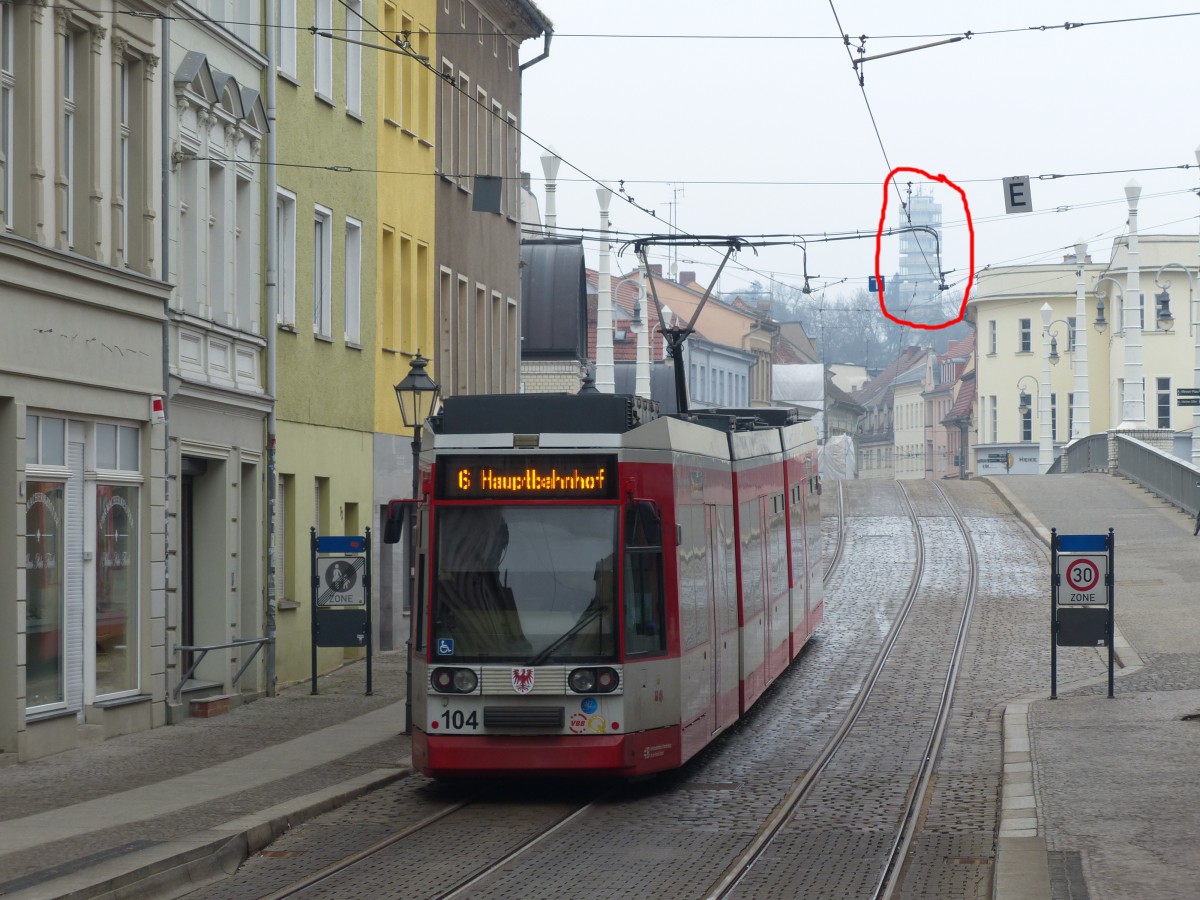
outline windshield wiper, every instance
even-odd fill
[[[604,610],[602,606],[597,605],[586,611],[583,617],[565,633],[532,658],[526,665],[531,666],[541,665],[555,651],[587,625],[594,621],[603,614]]]

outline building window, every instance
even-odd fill
[[[348,39],[345,45],[345,72],[346,106],[347,112],[356,116],[361,116],[362,108],[362,46],[354,42],[363,40],[362,23],[362,0],[345,0],[346,35]],[[396,54],[386,54],[391,57]]]
[[[1158,377],[1156,381],[1157,391],[1157,427],[1161,429],[1169,429],[1171,425],[1171,377]]]
[[[1075,411],[1075,397],[1074,393],[1068,393],[1068,422],[1067,435],[1068,439],[1073,439],[1075,436],[1074,415]]]
[[[455,160],[454,135],[457,127],[456,108],[458,93],[454,86],[454,66],[443,59],[441,73],[443,77],[438,80],[437,87],[440,105],[438,144],[439,173],[449,179],[453,179],[457,171]]]
[[[491,116],[487,92],[477,86],[475,100],[471,105],[472,113],[472,125],[475,141],[474,166],[471,170],[473,174],[490,175],[500,173],[489,171],[490,153]]]
[[[1018,321],[1019,329],[1018,352],[1023,353],[1031,353],[1031,319],[1027,318],[1023,318]]]
[[[317,205],[314,215],[313,244],[313,329],[315,335],[324,338],[331,338],[332,297],[331,269],[332,265],[332,211]]]
[[[227,183],[225,165],[210,161],[208,170],[209,174],[208,197],[209,201],[207,239],[208,278],[207,287],[207,311],[212,321],[226,324],[227,307],[225,229],[228,224],[226,195]]]
[[[1069,316],[1066,320],[1068,324],[1067,349],[1067,353],[1073,353],[1076,348],[1076,337],[1077,331],[1076,326],[1077,318],[1074,316]]]
[[[138,656],[138,600],[140,561],[139,508],[139,489],[136,485],[97,483],[96,561],[95,676],[96,695],[104,695],[133,691],[139,687]],[[119,433],[131,432],[136,452],[137,429],[121,426]],[[98,429],[116,427],[97,425]]]
[[[519,174],[517,170],[519,163],[519,131],[516,118],[508,114],[506,124],[506,138],[507,144],[504,176],[507,187],[507,212],[509,217],[515,220],[519,217],[521,191]]]
[[[471,152],[472,148],[470,129],[473,117],[471,100],[470,79],[460,72],[458,76],[458,91],[456,92],[457,116],[454,144],[457,152],[456,166],[457,182],[460,188],[469,189],[469,174],[472,170]]]
[[[13,181],[13,109],[16,84],[14,56],[14,3],[0,3],[0,225],[6,228],[12,227]]]
[[[332,71],[333,65],[332,39],[315,34],[314,39],[314,90],[318,97],[332,104],[333,100]],[[314,19],[314,28],[319,32],[332,33],[332,0],[315,0]]]
[[[61,91],[61,126],[59,168],[60,209],[62,220],[59,226],[62,243],[66,249],[74,249],[78,238],[77,229],[86,219],[78,209],[80,198],[87,193],[82,187],[86,169],[80,147],[87,147],[86,136],[80,133],[78,112],[87,108],[77,84],[77,71],[79,62],[86,59],[79,47],[88,43],[83,35],[69,29],[62,37],[59,71]]]
[[[988,354],[995,355],[997,351],[997,322],[994,320],[989,320],[988,325]]]
[[[129,193],[131,125],[130,118],[130,79],[129,66],[122,60],[117,64],[116,91],[115,101],[116,107],[114,170],[115,190],[114,204],[117,210],[117,225],[114,236],[116,243],[115,253],[117,265],[128,264],[130,198]]]
[[[385,121],[395,125],[399,125],[399,86],[401,57],[398,53],[386,52],[383,56],[383,81],[382,114]],[[396,18],[397,14],[395,6],[385,2],[383,14],[383,34],[388,35],[395,35],[397,31],[396,26]]]
[[[384,226],[381,234],[380,249],[380,266],[381,276],[380,295],[381,311],[380,315],[381,343],[384,349],[394,350],[400,346],[400,335],[396,332],[400,318],[398,311],[398,281],[395,270],[396,237],[393,228]]]
[[[1057,397],[1056,393],[1050,393],[1050,410],[1051,438],[1055,442],[1058,438],[1057,431]]]
[[[65,582],[65,481],[32,479],[26,483],[25,557],[26,607],[25,637],[26,641],[26,705],[29,709],[64,703]]]
[[[234,213],[236,224],[234,235],[234,292],[231,309],[232,318],[229,324],[258,334],[260,329],[259,320],[259,270],[260,248],[256,225],[258,221],[259,184],[237,173],[235,179]]]
[[[1021,442],[1032,442],[1032,407],[1021,410],[1019,409],[1021,420],[1020,424],[1021,430]]]
[[[65,584],[66,421],[61,418],[27,415],[26,420],[26,468],[39,473],[26,481],[25,564],[26,601],[26,704],[30,709],[64,703]]]
[[[422,67],[414,60],[401,56],[400,61],[401,74],[400,117],[401,127],[413,134],[419,126],[417,119],[418,95],[421,88],[420,74]],[[402,38],[410,42],[415,28],[413,20],[408,16],[402,16]]]
[[[278,72],[294,79],[297,75],[297,53],[296,0],[279,0],[279,24],[278,29],[279,53]]]
[[[361,344],[361,276],[362,254],[362,223],[352,218],[347,218],[345,225],[345,327],[344,340],[349,344]]]
[[[296,287],[295,282],[296,260],[295,244],[296,238],[296,195],[280,188],[276,200],[276,217],[275,238],[276,242],[277,322],[281,326],[294,327],[296,322]]]
[[[419,134],[427,140],[433,139],[433,125],[431,119],[432,104],[430,95],[431,91],[431,70],[422,64],[416,67],[415,79],[418,86],[418,95],[416,115],[417,119],[416,128]],[[417,43],[417,54],[428,59],[431,40],[431,36],[428,30],[423,28],[418,30]]]

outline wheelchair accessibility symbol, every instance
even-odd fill
[[[449,656],[454,654],[454,640],[444,638],[437,641],[437,654],[440,656]]]

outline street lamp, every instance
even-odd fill
[[[1024,375],[1019,377],[1017,384],[1019,391],[1018,411],[1022,419],[1020,438],[1022,442],[1026,441],[1023,418],[1031,413],[1032,406],[1032,394],[1023,387],[1025,381],[1031,381],[1039,393],[1039,404],[1041,403],[1042,385],[1033,375]],[[1042,459],[1049,453],[1048,445],[1049,431],[1046,429],[1040,433],[1039,442],[1039,467],[1044,475]]]
[[[1097,298],[1097,316],[1093,324],[1099,332],[1103,333],[1108,324],[1104,316],[1105,305],[1103,300],[1109,295],[1104,291],[1100,290],[1100,285],[1105,282],[1111,283],[1117,290],[1119,303],[1124,307],[1124,290],[1120,283],[1112,276],[1105,275],[1098,279],[1092,290]],[[1123,321],[1118,318],[1118,327]]]
[[[1169,290],[1173,281],[1167,280],[1164,285],[1160,280],[1163,272],[1169,269],[1183,272],[1188,279],[1189,285],[1189,334],[1194,336],[1196,325],[1196,317],[1194,305],[1194,281],[1191,273],[1183,264],[1167,263],[1160,267],[1155,276],[1155,284],[1162,289],[1161,293],[1156,294],[1156,313],[1158,322],[1164,329],[1169,329],[1174,320],[1170,310],[1170,299]]]
[[[412,623],[420,620],[419,614],[415,614],[417,594],[416,535],[421,443],[421,427],[436,406],[441,387],[424,371],[428,362],[418,349],[411,363],[409,372],[394,388],[404,424],[413,431],[412,452],[412,503],[410,513],[409,565],[410,569],[409,594],[410,627],[407,642],[405,717],[405,734],[411,734],[412,718]]]

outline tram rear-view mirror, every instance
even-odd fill
[[[408,519],[414,500],[389,500],[384,525],[383,540],[384,544],[393,544],[399,542],[403,532],[404,523]]]

